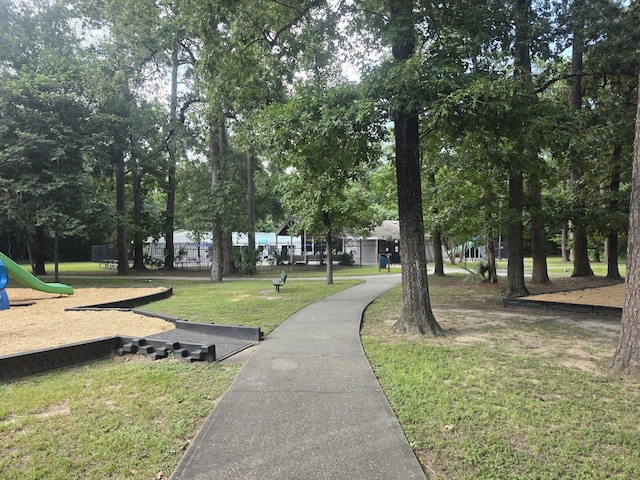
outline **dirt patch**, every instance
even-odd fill
[[[113,311],[65,311],[65,309],[133,298],[160,292],[162,288],[88,288],[76,289],[74,295],[64,296],[49,294],[29,289],[11,288],[5,290],[10,298],[11,309],[0,311],[0,356],[58,346],[77,342],[118,335],[137,336],[145,336],[173,329],[173,324],[163,320],[129,312]]]
[[[578,315],[556,315],[548,313],[518,311],[514,312],[438,309],[433,309],[438,322],[445,328],[446,336],[428,340],[444,346],[494,345],[518,355],[523,352],[546,359],[554,359],[553,363],[588,372],[595,375],[602,375],[606,366],[613,355],[620,335],[620,322],[595,318],[588,318]]]
[[[503,308],[504,285],[500,284],[461,282],[458,277],[430,277],[430,287],[434,293],[432,307],[435,318],[445,331],[445,337],[415,337],[415,341],[441,345],[445,347],[494,346],[504,349],[515,356],[523,354],[536,356],[554,364],[589,372],[594,375],[605,375],[608,364],[613,355],[620,336],[620,320],[589,315],[508,309]],[[594,278],[590,279],[555,279],[553,284],[527,286],[534,294],[526,299],[607,306],[621,307],[624,299],[624,283],[613,284],[607,279]],[[371,334],[383,336],[386,342],[406,341],[407,337],[392,332],[391,327],[400,316],[401,300],[394,297],[388,301],[397,302],[397,308],[385,312],[385,316],[376,322],[368,322],[366,316],[363,328],[363,335]]]

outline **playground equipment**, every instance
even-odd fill
[[[0,259],[0,310],[5,310],[10,308],[9,300],[6,292],[5,288],[8,282],[8,275],[6,267]]]
[[[59,283],[45,283],[25,270],[19,265],[2,253],[0,251],[0,260],[10,277],[27,287],[36,290],[48,293],[72,295],[74,292],[73,288],[67,285]],[[2,289],[4,293],[4,286],[1,286]]]

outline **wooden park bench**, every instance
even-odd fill
[[[116,269],[118,266],[118,260],[108,259],[106,259],[99,262],[99,267],[107,269]]]
[[[281,271],[280,278],[274,279],[272,279],[272,282],[278,293],[280,291],[280,287],[285,285],[286,281],[287,275],[284,271]]]

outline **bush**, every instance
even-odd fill
[[[340,265],[345,266],[353,266],[355,263],[352,255],[348,253],[344,253],[340,255]]]
[[[489,264],[486,260],[482,260],[478,265],[476,271],[477,274],[481,276],[483,280],[487,280],[486,279],[485,275],[489,272],[490,269]]]
[[[258,250],[251,250],[247,247],[241,247],[234,250],[234,258],[235,266],[238,272],[243,275],[253,275],[257,272],[256,261],[259,253]]]

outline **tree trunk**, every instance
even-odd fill
[[[442,252],[442,240],[440,228],[436,227],[433,232],[432,237],[433,237],[434,259],[435,266],[434,267],[434,275],[441,276],[445,276],[444,267],[444,260]]]
[[[486,234],[486,240],[485,244],[486,252],[486,257],[488,269],[488,281],[491,283],[498,283],[496,260],[494,245],[494,229],[495,221],[494,214],[491,210],[491,208],[485,208],[485,222],[487,227]],[[487,205],[495,205],[498,201],[492,187],[490,187],[486,189],[485,188],[483,196]]]
[[[124,157],[116,159],[115,171],[116,189],[116,212],[117,216],[116,239],[117,258],[118,262],[117,271],[118,275],[123,275],[127,274],[129,269],[128,260],[128,248],[126,230],[126,208],[125,185],[125,170]]]
[[[525,285],[524,268],[523,227],[522,217],[523,207],[523,174],[516,169],[512,167],[509,178],[509,210],[508,235],[507,296],[511,297],[524,296],[530,294]]]
[[[498,281],[497,273],[495,252],[493,247],[494,241],[493,233],[492,233],[490,228],[486,238],[486,252],[488,267],[488,281],[491,283],[497,283]]]
[[[442,240],[440,224],[434,227],[432,234],[434,253],[434,275],[441,276],[445,276],[444,269],[444,261],[442,251]],[[436,180],[435,173],[431,173],[429,177],[429,182],[434,189],[436,186]],[[433,207],[432,211],[434,215],[438,213],[438,209]]]
[[[233,238],[231,232],[223,232],[223,271],[222,276],[229,276],[235,274],[235,261],[233,251]]]
[[[247,212],[248,234],[248,248],[250,253],[255,257],[254,253],[256,252],[255,237],[256,230],[255,211],[255,157],[252,151],[250,149],[247,155],[247,204],[248,208]]]
[[[143,234],[141,205],[142,201],[141,194],[141,180],[136,159],[132,157],[132,177],[133,197],[134,219],[134,249],[133,253],[134,257],[133,262],[133,269],[137,271],[141,271],[145,270],[143,251],[143,243],[142,232]]]
[[[607,263],[607,273],[606,277],[612,279],[621,279],[618,263],[618,232],[617,227],[614,223],[610,227],[605,245],[605,255]],[[616,144],[612,156],[612,170],[610,182],[610,189],[611,199],[609,205],[609,212],[614,215],[618,213],[619,205],[617,196],[619,191],[621,172],[622,146]]]
[[[607,273],[606,278],[613,279],[617,280],[622,278],[620,273],[618,264],[619,260],[618,250],[619,246],[619,238],[617,232],[610,232],[607,238],[606,246],[607,250]]]
[[[176,267],[174,266],[175,258],[174,231],[175,211],[176,177],[176,163],[174,155],[170,148],[169,155],[169,160],[167,184],[167,200],[165,216],[165,251],[164,268],[168,270],[172,270]]]
[[[524,270],[523,225],[523,176],[522,169],[525,163],[527,148],[523,143],[520,150],[520,158],[512,159],[509,174],[509,204],[508,227],[508,239],[507,296],[523,296],[529,293],[525,285]],[[531,85],[531,66],[529,45],[530,37],[530,18],[531,0],[516,0],[515,11],[516,36],[515,41],[515,77],[520,83],[520,87],[525,92],[529,90]]]
[[[57,224],[54,230],[54,282],[58,283],[60,282],[59,271],[59,230]]]
[[[576,226],[573,232],[573,271],[571,275],[573,277],[580,277],[593,276],[594,274],[590,266],[590,262],[588,254],[588,239],[584,225],[576,225]]]
[[[212,266],[210,278],[210,282],[222,282],[223,278],[223,261],[222,263],[223,253],[222,232],[219,225],[214,224],[213,229]]]
[[[565,222],[562,227],[561,238],[561,256],[562,262],[570,262],[570,252],[568,247],[569,233],[569,228],[567,223]]]
[[[615,372],[622,372],[636,375],[640,374],[640,87],[638,95],[633,162],[632,185],[630,206],[627,257],[627,268],[625,294],[621,325],[621,334],[619,343],[611,363],[611,370]]]
[[[211,282],[221,282],[223,277],[223,235],[220,217],[216,214],[213,219],[213,228],[212,226],[213,236],[212,265],[210,279]],[[210,125],[209,153],[212,169],[211,182],[212,188],[215,192],[216,186],[220,183],[221,167],[221,141],[219,129],[221,125]]]
[[[529,208],[530,218],[530,231],[532,247],[533,266],[532,271],[532,283],[537,284],[543,284],[550,283],[550,279],[548,274],[544,215],[542,208],[542,188],[540,180],[536,175],[531,175],[529,183],[529,196],[530,204]]]
[[[334,281],[333,276],[333,238],[330,218],[328,212],[323,212],[323,220],[325,228],[327,229],[326,238],[327,263],[326,266],[326,283],[329,285],[333,285]]]
[[[33,275],[46,275],[45,263],[46,259],[45,227],[41,225],[35,227],[35,243],[33,252],[32,271]]]
[[[392,326],[395,331],[412,335],[430,333],[434,335],[443,334],[443,330],[436,320],[431,308],[427,276],[422,197],[419,143],[418,113],[415,109],[401,108],[394,112],[395,142],[395,162],[398,196],[403,298],[402,317]],[[415,21],[412,0],[398,0],[391,3],[389,24],[394,36],[392,43],[392,54],[396,62],[402,62],[413,56],[415,45]]]
[[[586,227],[581,216],[585,208],[583,199],[578,201],[574,208],[574,219],[573,242],[572,250],[573,252],[573,268],[572,277],[594,276],[590,265],[588,254],[588,241]],[[584,41],[582,31],[582,27],[577,24],[573,26],[573,43],[572,50],[571,71],[572,77],[569,92],[569,109],[572,111],[580,111],[582,104],[582,80],[583,46]],[[578,160],[574,158],[574,168],[571,174],[571,187],[577,190],[582,173],[576,164]],[[575,197],[580,198],[579,191]]]
[[[167,192],[165,219],[165,242],[166,247],[165,252],[164,268],[170,270],[174,269],[175,252],[173,240],[175,217],[176,173],[176,164],[174,143],[177,126],[177,94],[178,72],[178,49],[174,47],[172,54],[171,89],[170,110],[170,121],[172,130],[168,152],[167,187],[166,194]]]

